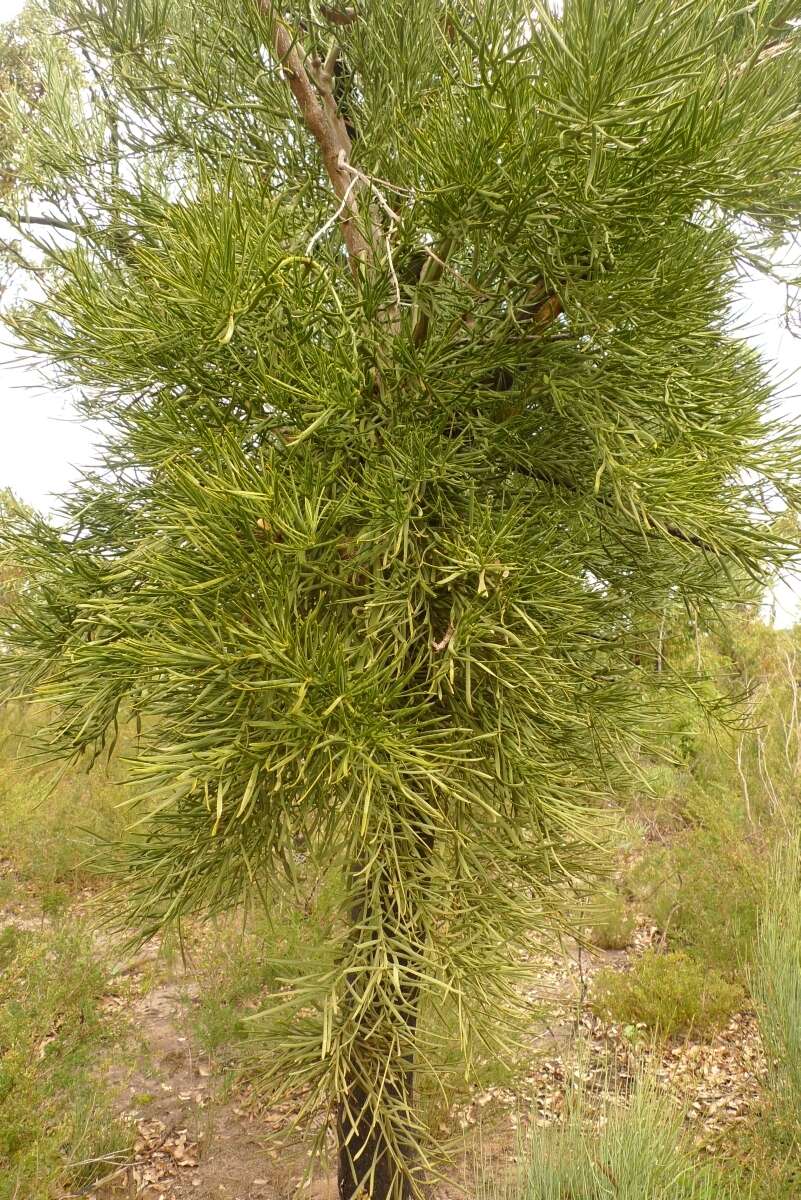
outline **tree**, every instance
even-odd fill
[[[12,192],[15,184],[15,160],[19,149],[18,140],[24,129],[25,116],[34,111],[41,97],[42,84],[33,67],[31,44],[34,37],[34,21],[25,14],[17,20],[0,24],[0,118],[8,108],[15,110],[19,120],[12,122],[3,120],[0,126],[0,204],[8,193]],[[8,274],[21,267],[29,272],[35,268],[23,258],[17,245],[0,237],[0,263]]]
[[[0,24],[0,97],[12,92],[17,104],[32,110],[40,97],[41,86],[33,66],[29,50],[29,23],[24,19]],[[5,123],[0,135],[0,197],[13,186],[14,178],[12,160],[16,149],[13,137],[13,128]]]
[[[0,559],[0,608],[9,602],[13,597],[17,597],[24,584],[19,570],[12,557],[4,554]],[[0,488],[0,526],[4,523],[12,520],[14,515],[30,517],[31,513],[29,508],[20,502],[9,489]]]
[[[761,578],[794,552],[772,529],[771,509],[798,501],[799,444],[772,416],[770,386],[758,357],[728,329],[728,302],[739,271],[801,222],[801,48],[792,4],[644,0],[414,0],[360,0],[355,8],[208,0],[201,13],[185,0],[55,0],[46,91],[26,141],[27,188],[40,199],[37,239],[49,259],[45,299],[17,309],[8,323],[25,346],[43,356],[107,429],[104,464],[67,500],[65,527],[20,518],[7,536],[29,584],[4,629],[10,686],[53,704],[52,743],[67,757],[98,749],[122,715],[148,717],[134,772],[145,820],[121,852],[128,917],[144,937],[185,914],[212,912],[295,881],[301,858],[319,872],[342,872],[347,893],[328,963],[281,994],[264,1024],[275,1086],[305,1087],[309,1110],[328,1103],[338,1134],[340,1195],[405,1196],[419,1187],[430,1151],[414,1102],[414,1078],[442,1052],[441,1009],[454,1009],[467,1066],[478,1053],[501,1053],[521,1012],[514,987],[533,935],[560,922],[571,891],[598,863],[603,811],[652,715],[642,681],[640,629],[658,626],[667,596],[690,608],[736,597],[738,578]],[[21,189],[6,214],[30,232]]]

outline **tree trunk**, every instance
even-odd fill
[[[350,1082],[348,1105],[340,1101],[337,1118],[338,1156],[338,1187],[340,1200],[351,1200],[358,1195],[373,1200],[408,1200],[411,1196],[411,1182],[414,1163],[412,1147],[408,1145],[405,1169],[401,1169],[386,1144],[382,1131],[374,1122],[375,1113],[363,1085],[353,1077]],[[402,1079],[403,1094],[397,1098],[410,1105],[412,1100],[412,1072],[407,1072]]]
[[[369,1047],[366,1043],[364,1065],[354,1060],[346,1082],[347,1096],[340,1099],[337,1109],[338,1189],[340,1200],[353,1200],[357,1196],[371,1200],[410,1200],[417,1164],[414,1137],[408,1123],[413,1103],[414,1083],[414,1057],[412,1049],[398,1061],[394,1080],[391,1074],[384,1084],[383,1108],[388,1117],[396,1103],[398,1116],[393,1152],[387,1144],[385,1134],[376,1118],[375,1091],[368,1085],[384,1076],[386,1060],[378,1061],[376,1054],[376,1031],[372,1029]],[[404,955],[398,955],[401,994],[397,999],[405,1016],[407,1045],[413,1045],[419,1017],[420,987],[416,977],[404,981],[404,968],[410,965]],[[418,842],[419,866],[422,873],[429,871],[434,838],[425,833]],[[367,896],[355,889],[351,915],[355,928],[365,923]],[[401,924],[396,902],[388,896],[382,904],[384,928]],[[360,864],[356,864],[351,879],[358,879]],[[408,1115],[405,1129],[403,1113]]]

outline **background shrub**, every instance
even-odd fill
[[[796,1140],[801,1139],[801,836],[795,834],[775,849],[760,917],[753,964],[750,973],[751,988],[767,1058],[769,1082],[775,1106],[782,1120],[788,1124]]]
[[[643,1024],[664,1037],[683,1033],[704,1034],[723,1025],[742,1004],[745,993],[739,984],[730,982],[721,973],[698,962],[683,951],[662,953],[649,949],[626,973],[604,968],[596,977],[590,1003],[595,1013],[610,1022],[623,1025]]]
[[[593,902],[591,913],[591,922],[587,927],[586,933],[588,941],[597,948],[607,950],[622,950],[630,944],[635,925],[635,918],[628,905],[624,896],[613,890],[605,890]]]

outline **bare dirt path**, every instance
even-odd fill
[[[269,1135],[287,1123],[286,1111],[259,1112],[246,1090],[227,1086],[208,1057],[194,1043],[191,1015],[199,993],[196,981],[179,963],[169,967],[153,953],[130,964],[121,964],[113,979],[123,984],[107,998],[108,1009],[118,1008],[128,1031],[117,1058],[104,1075],[119,1096],[120,1111],[136,1125],[135,1162],[94,1193],[96,1200],[123,1196],[159,1200],[286,1200],[297,1193],[307,1162],[302,1146],[276,1148]],[[315,1189],[322,1198],[327,1189]]]
[[[244,1088],[234,1089],[217,1066],[196,1046],[191,1017],[198,998],[198,986],[189,970],[160,956],[155,945],[132,957],[120,959],[118,947],[103,931],[93,930],[98,960],[108,965],[107,991],[101,1004],[111,1043],[103,1062],[98,1064],[98,1079],[111,1090],[119,1116],[133,1127],[133,1156],[127,1164],[109,1171],[80,1200],[263,1200],[287,1200],[298,1193],[308,1161],[303,1146],[276,1148],[269,1135],[287,1125],[287,1111],[259,1111]],[[59,924],[91,918],[93,892],[88,889],[76,895],[70,907],[55,916],[44,915],[35,890],[17,877],[11,862],[0,861],[0,877],[9,889],[0,903],[0,930],[10,925],[21,933],[35,935]],[[326,1200],[331,1189],[324,1179],[300,1194]]]

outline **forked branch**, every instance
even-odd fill
[[[343,207],[341,226],[346,246],[354,263],[368,263],[371,259],[371,249],[359,225],[359,213],[356,189],[351,186],[351,177],[343,165],[350,157],[351,141],[343,120],[337,109],[332,90],[333,73],[323,69],[317,73],[317,86],[313,83],[298,47],[297,38],[280,18],[273,17],[274,48],[290,89],[306,126],[318,145],[325,169],[335,193]],[[259,0],[262,8],[269,16],[271,6],[268,0]]]

